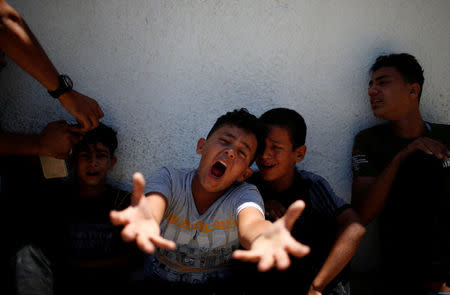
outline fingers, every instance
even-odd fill
[[[305,207],[305,203],[301,200],[297,200],[292,204],[290,205],[285,214],[282,218],[283,218],[287,229],[291,231],[295,222],[301,214],[303,211]]]
[[[413,142],[409,147],[408,145],[408,147],[411,153],[412,152],[416,150],[420,150],[430,155],[434,155],[435,156],[439,159],[445,161],[447,161],[450,156],[450,152],[446,146],[440,142],[427,137],[421,137]]]
[[[92,124],[89,119],[89,118],[83,115],[81,115],[76,118],[76,119],[80,127],[79,131],[83,133],[84,133],[92,129]]]
[[[66,129],[70,132],[74,134],[76,134],[81,135],[85,133],[86,132],[82,131],[82,127],[79,125],[67,125]]]
[[[110,219],[112,224],[116,226],[123,225],[128,223],[130,219],[130,215],[129,208],[126,209],[122,211],[112,210],[110,213]]]
[[[276,268],[280,270],[284,270],[288,268],[290,266],[291,262],[287,253],[288,252],[282,251],[276,251],[274,255],[276,266]]]
[[[132,201],[132,205],[136,205],[143,196],[144,196],[145,182],[144,176],[139,172],[135,172],[133,176],[133,188]]]
[[[258,263],[257,267],[259,272],[265,272],[269,270],[275,266],[278,270],[285,270],[290,266],[291,262],[289,256],[287,252],[280,249],[275,252],[271,253],[261,253],[257,251],[247,250],[237,250],[233,252],[232,257],[239,260],[249,262],[256,262]]]
[[[96,111],[97,115],[97,119],[98,117],[99,119],[104,117],[104,114],[102,110],[98,104],[97,105]]]
[[[260,260],[257,267],[259,272],[265,272],[269,270],[275,265],[276,261],[274,256],[272,255],[263,255]]]
[[[143,251],[147,253],[151,254],[155,252],[155,247],[148,238],[146,238],[142,235],[137,235],[136,239],[136,243],[139,248]]]
[[[292,243],[291,243],[287,246],[287,250],[290,254],[299,258],[301,258],[309,254],[310,252],[310,247],[299,242],[293,239]]]
[[[175,242],[166,239],[160,236],[156,236],[156,237],[149,238],[151,242],[158,247],[170,250],[172,250],[176,249],[176,245]]]
[[[256,262],[260,261],[261,257],[261,254],[256,252],[257,251],[241,250],[235,250],[232,255],[232,258],[235,259],[244,261],[249,262]]]
[[[91,130],[95,128],[99,125],[99,119],[104,116],[103,112],[98,104],[95,100],[80,93],[74,90],[65,93],[60,96],[59,100],[63,107],[65,108],[74,116],[81,127],[81,131],[84,132]]]

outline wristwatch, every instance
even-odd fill
[[[52,97],[57,99],[58,98],[64,93],[71,90],[73,87],[73,83],[69,76],[62,74],[64,75],[59,75],[58,79],[59,83],[59,85],[57,89],[52,91],[48,90],[48,92]]]

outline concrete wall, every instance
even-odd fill
[[[377,123],[371,113],[367,97],[368,69],[378,55],[393,52],[408,52],[416,56],[424,67],[426,79],[421,106],[425,119],[449,124],[450,30],[450,0],[383,0],[371,1],[349,0],[336,1],[316,0],[293,1],[289,0],[167,0],[47,1],[9,0],[11,4],[22,14],[60,72],[71,75],[77,90],[96,99],[105,112],[103,122],[117,129],[119,139],[118,162],[111,176],[112,181],[129,190],[133,171],[142,171],[147,177],[162,165],[188,167],[196,165],[198,159],[195,149],[197,139],[206,135],[217,117],[235,108],[245,107],[257,116],[273,107],[283,106],[296,109],[304,116],[309,128],[307,138],[308,153],[301,166],[325,177],[341,197],[350,201],[351,174],[350,157],[353,138],[357,131]],[[70,116],[39,84],[11,62],[0,74],[0,125],[7,130],[21,132],[38,132],[50,121],[62,118],[74,122]],[[361,254],[361,265],[369,268],[374,258],[370,249]],[[366,242],[366,250],[373,243]]]

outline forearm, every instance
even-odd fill
[[[382,172],[379,176],[373,178],[373,181],[368,182],[366,181],[358,181],[358,176],[354,181],[352,189],[352,205],[359,214],[362,222],[365,225],[369,224],[383,209],[387,201],[393,183],[397,175],[400,166],[404,158],[403,154],[398,153],[389,164]],[[365,178],[359,176],[359,180]]]
[[[0,134],[0,155],[39,155],[44,153],[40,143],[40,135],[11,134]]]
[[[250,227],[254,229],[253,230],[249,230],[245,233],[241,235],[240,236],[240,241],[242,246],[247,249],[250,249],[253,242],[264,233],[271,224],[271,222],[266,220],[261,220],[255,223]]]
[[[356,252],[361,241],[365,233],[365,228],[360,222],[353,222],[345,228],[343,232],[339,235],[328,256],[312,283],[312,289],[322,292],[327,285],[339,274],[350,261]]]
[[[46,88],[52,90],[58,88],[58,73],[36,38],[18,12],[4,1],[0,1],[0,49],[24,70],[36,79]]]
[[[245,226],[240,225],[239,236],[240,244],[246,249],[250,249],[253,242],[265,232],[271,224],[271,222],[263,219],[261,219],[254,222],[250,223]]]

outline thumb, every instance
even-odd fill
[[[133,188],[132,201],[132,205],[136,205],[144,194],[145,185],[145,181],[144,177],[140,172],[136,172],[133,176]]]
[[[292,230],[294,224],[303,211],[305,207],[305,203],[301,200],[297,200],[292,204],[290,205],[285,214],[282,218],[283,218],[287,229],[290,231]]]

